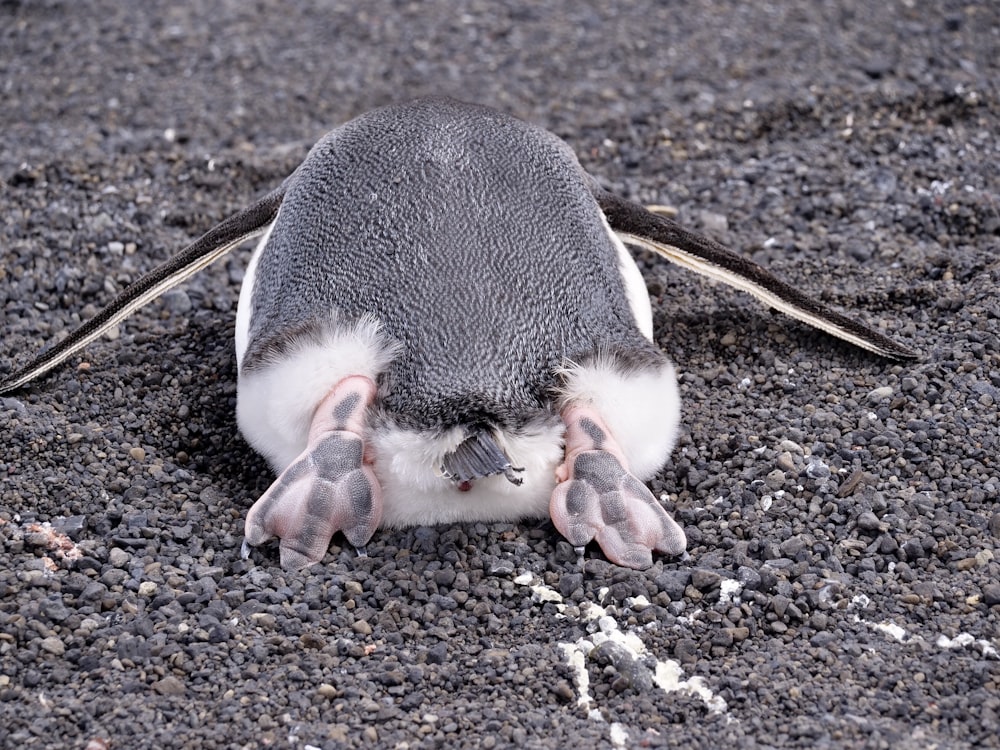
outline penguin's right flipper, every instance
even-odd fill
[[[62,341],[41,353],[24,366],[0,381],[0,395],[16,390],[53,369],[134,312],[192,276],[246,241],[262,233],[274,220],[285,194],[285,187],[281,186],[249,207],[218,224],[178,254],[133,282],[96,315],[78,328]]]
[[[566,459],[557,471],[557,483],[550,500],[550,515],[555,526],[574,547],[581,548],[593,540],[597,541],[607,558],[616,564],[635,569],[645,569],[652,566],[652,552],[676,556],[686,551],[685,533],[656,500],[648,488],[630,472],[621,450],[606,424],[591,407],[570,405],[562,414],[566,425]]]
[[[611,228],[624,242],[648,249],[677,264],[751,294],[769,306],[845,341],[884,357],[897,360],[912,360],[918,357],[917,353],[865,325],[826,306],[779,279],[763,267],[708,238],[686,229],[666,216],[649,211],[644,207],[603,190],[593,184],[592,191]]]
[[[320,561],[326,553],[333,535],[341,530],[350,543],[361,550],[375,532],[383,515],[382,491],[371,467],[365,461],[364,439],[366,412],[375,397],[375,382],[363,376],[352,376],[339,382],[319,405],[310,428],[307,448],[285,470],[249,511],[245,524],[244,558],[249,554],[248,546],[255,546],[275,537],[280,538],[280,563],[287,570],[298,570]]]

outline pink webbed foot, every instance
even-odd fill
[[[652,565],[652,551],[674,556],[683,553],[686,547],[685,533],[659,504],[645,485],[628,471],[628,464],[610,431],[594,410],[579,406],[569,406],[562,413],[566,426],[566,459],[557,470],[558,484],[551,497],[550,512],[554,525],[574,547],[581,548],[595,539],[609,560],[619,565],[644,570]]]
[[[382,498],[381,489],[371,468],[365,463],[363,434],[365,427],[365,414],[375,395],[375,384],[368,378],[356,376],[340,381],[319,406],[311,424],[307,447],[283,472],[251,509],[245,522],[245,545],[258,545],[274,537],[280,538],[280,559],[282,567],[292,570],[302,569],[322,559],[334,534],[341,530],[349,542],[360,549],[365,545],[374,533],[382,517]]]

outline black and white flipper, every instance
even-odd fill
[[[686,229],[671,219],[635,203],[594,187],[595,196],[612,229],[623,242],[650,250],[673,263],[751,294],[769,306],[807,324],[873,353],[895,360],[912,360],[918,357],[917,353],[869,327],[830,308],[783,281],[761,266],[704,236]]]
[[[0,381],[0,394],[14,391],[53,369],[140,308],[186,280],[246,241],[260,234],[274,221],[284,196],[284,185],[267,195],[249,207],[218,224],[182,251],[131,284],[96,315],[74,331],[62,341],[41,353],[28,363]]]

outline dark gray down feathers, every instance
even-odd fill
[[[515,428],[550,402],[555,370],[567,358],[581,362],[598,350],[621,352],[629,362],[661,363],[663,355],[639,333],[627,303],[616,254],[585,174],[568,146],[549,132],[489,109],[435,98],[373,111],[337,128],[320,141],[287,183],[287,193],[271,237],[258,263],[245,369],[262,366],[270,351],[284,349],[289,337],[316,330],[336,308],[346,321],[373,314],[403,349],[382,382],[382,408],[404,424],[427,428],[484,422]]]

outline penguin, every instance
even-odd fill
[[[648,569],[655,554],[677,556],[687,548],[685,534],[645,485],[667,463],[680,427],[680,400],[674,366],[653,342],[652,307],[640,272],[625,245],[648,249],[671,261],[753,294],[769,306],[881,356],[898,360],[915,359],[914,351],[809,298],[760,266],[656,212],[607,192],[582,168],[570,147],[550,132],[492,109],[445,98],[426,98],[373,110],[330,131],[276,190],[217,226],[170,260],[136,281],[76,332],[0,382],[0,394],[16,390],[55,367],[126,316],[249,239],[260,236],[241,287],[236,319],[237,423],[247,442],[268,461],[277,478],[246,515],[244,551],[277,537],[281,566],[300,570],[323,559],[333,535],[340,531],[360,553],[378,528],[547,517],[580,554],[593,540],[615,565]]]

